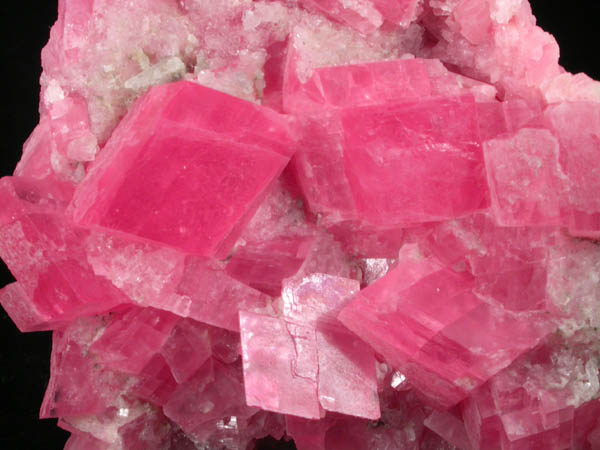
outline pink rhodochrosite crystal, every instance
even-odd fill
[[[472,276],[454,272],[445,268],[435,270],[442,265],[437,261],[420,261],[416,250],[405,246],[401,251],[397,266],[373,284],[360,292],[349,306],[341,312],[340,319],[349,328],[371,345],[394,366],[399,368],[428,401],[435,406],[447,408],[461,400],[473,389],[507,366],[521,353],[533,347],[554,328],[547,318],[538,314],[514,315],[485,302],[473,293],[473,281]]]
[[[77,188],[71,205],[73,217],[76,223],[102,227],[173,246],[194,254],[205,256],[227,256],[242,230],[287,162],[286,158],[277,152],[290,152],[293,145],[286,133],[286,121],[276,113],[189,82],[179,82],[153,88],[135,104],[108,141],[102,154],[90,168],[89,173]]]
[[[0,289],[0,303],[21,332],[53,330],[50,380],[39,412],[42,418],[59,418],[59,426],[71,433],[65,450],[260,450],[262,438],[293,440],[298,450],[599,450],[600,446],[600,84],[583,74],[571,75],[559,66],[557,42],[537,26],[526,0],[134,0],[59,0],[59,16],[42,55],[40,122],[26,142],[13,176],[0,179],[0,256],[17,280]]]
[[[246,395],[248,403],[270,410],[312,419],[319,418],[319,404],[325,410],[374,419],[379,418],[380,414],[376,393],[375,357],[371,348],[336,322],[335,314],[359,289],[359,281],[320,274],[314,274],[301,280],[288,279],[284,283],[282,292],[283,306],[283,318],[279,320],[243,312],[239,315],[246,385]],[[302,393],[302,397],[312,401],[297,410],[288,397],[291,392]],[[280,351],[271,350],[272,346],[278,347]]]
[[[347,110],[341,115],[345,147],[344,166],[357,207],[360,216],[377,225],[391,225],[420,223],[459,217],[474,212],[483,206],[486,195],[481,150],[478,142],[475,105],[471,98],[461,97],[397,105]],[[402,127],[397,126],[398,121],[402,123]]]

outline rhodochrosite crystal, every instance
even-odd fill
[[[17,280],[0,289],[0,302],[21,332],[52,330],[51,376],[39,413],[71,433],[66,450],[260,450],[262,438],[293,440],[298,450],[599,450],[600,439],[600,84],[583,74],[571,75],[559,66],[557,42],[537,26],[527,0],[504,0],[59,0],[59,15],[42,55],[40,122],[28,139],[13,175],[0,180],[0,256]]]

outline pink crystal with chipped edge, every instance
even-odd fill
[[[314,331],[311,327],[287,323],[283,320],[241,311],[240,316],[240,323],[244,364],[244,381],[247,403],[252,406],[259,406],[270,411],[285,412],[302,417],[316,419],[320,417],[317,395],[317,358]]]
[[[309,399],[313,396],[324,410],[374,419],[381,416],[376,394],[375,359],[371,348],[344,329],[335,319],[335,313],[360,289],[357,281],[321,274],[314,274],[309,277],[285,280],[282,293],[283,303],[283,319],[240,313],[240,323],[246,384],[246,394],[249,404],[256,404],[258,397],[269,403],[258,404],[267,409],[308,418],[318,418],[306,407],[300,412],[294,410],[280,393],[284,379],[288,387],[300,383],[304,392],[309,389],[305,385],[309,380],[314,383]],[[271,353],[258,349],[259,343],[264,341],[279,345],[279,351]],[[266,383],[272,387],[268,397],[257,392]],[[258,329],[258,322],[262,320],[270,332]],[[248,317],[255,321],[249,322]]]

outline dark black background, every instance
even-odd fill
[[[0,102],[1,115],[0,176],[9,175],[19,159],[23,143],[38,121],[38,103],[40,67],[40,51],[48,38],[50,28],[56,18],[56,2],[52,0],[5,0],[0,3],[0,16],[2,79]],[[0,307],[0,448],[11,450],[25,450],[34,449],[55,450],[62,449],[68,434],[57,428],[54,421],[41,421],[37,418],[39,408],[47,382],[50,350],[50,335],[46,333],[20,334]],[[561,64],[570,72],[585,72],[595,79],[600,79],[600,67],[597,56],[600,49],[600,5],[598,0],[532,0],[531,3],[540,25],[556,37],[561,47]],[[4,265],[0,263],[0,286],[12,281],[12,277]],[[293,446],[265,442],[262,449],[291,448]]]

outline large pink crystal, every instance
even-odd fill
[[[293,440],[298,450],[594,450],[600,447],[600,287],[600,84],[583,74],[572,75],[559,66],[557,42],[538,27],[526,0],[132,0],[60,0],[58,18],[42,55],[40,122],[26,142],[14,175],[0,179],[0,256],[16,279],[0,289],[0,303],[21,331],[53,330],[50,378],[39,413],[72,434],[64,448],[72,450],[260,450],[263,438]]]
[[[473,292],[473,280],[470,275],[457,273],[441,267],[439,262],[425,259],[417,253],[419,249],[406,247],[401,254],[398,266],[358,294],[355,300],[341,312],[339,320],[369,343],[393,365],[403,371],[412,384],[435,406],[449,407],[461,400],[475,388],[506,367],[523,352],[534,346],[555,327],[544,315],[530,315],[522,317],[508,313],[479,299]]]
[[[419,223],[458,217],[479,210],[485,203],[482,153],[478,141],[475,106],[471,98],[463,97],[413,104],[405,104],[349,110],[342,114],[345,148],[345,168],[359,213],[373,223],[383,225]]]
[[[163,243],[203,256],[226,256],[274,180],[280,173],[287,161],[285,154],[291,151],[286,119],[268,110],[191,83],[179,83],[151,89],[132,109],[108,142],[102,154],[76,191],[71,208],[76,222],[83,225],[95,225]],[[190,107],[182,107],[182,101],[189,102]]]
[[[299,150],[294,159],[294,166],[310,210],[322,217],[323,222],[353,253],[373,257],[393,257],[402,242],[402,225],[464,215],[482,207],[487,203],[481,151],[479,147],[475,107],[469,97],[432,100],[432,104],[414,104],[415,99],[485,92],[493,87],[448,72],[438,61],[418,59],[400,60],[315,69],[310,79],[303,83],[297,74],[298,54],[289,49],[283,95],[284,109],[299,115],[302,131]],[[404,114],[411,120],[404,120],[403,129],[396,130],[392,119],[386,133],[386,116],[393,117]],[[419,146],[432,141],[438,142],[440,149],[421,153]],[[369,142],[358,130],[380,127],[372,130],[377,141]],[[454,180],[441,174],[450,166],[456,168]],[[451,129],[434,126],[436,122],[454,122]],[[440,195],[448,195],[447,202],[435,203]],[[457,151],[444,153],[447,145],[456,147]],[[404,188],[397,181],[398,173],[405,182]],[[444,211],[435,211],[441,205],[448,208]],[[365,236],[379,242],[375,246]],[[353,240],[349,235],[364,235]],[[470,203],[459,203],[464,200],[468,198]]]

